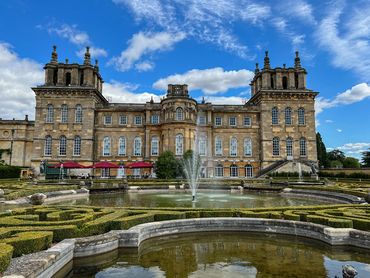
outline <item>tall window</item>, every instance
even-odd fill
[[[235,116],[231,116],[233,117],[229,117],[229,125],[232,126],[236,126],[237,125],[237,121]]]
[[[75,136],[74,140],[73,155],[76,156],[80,156],[81,154],[81,137],[79,136]]]
[[[215,126],[221,126],[222,124],[222,117],[220,116],[216,116],[215,119]]]
[[[65,82],[66,80],[66,86],[69,86],[71,83],[71,73],[69,72],[67,72],[65,76],[66,78]]]
[[[305,156],[307,155],[306,146],[306,140],[303,136],[301,139],[300,137],[300,156]]]
[[[280,139],[278,137],[274,137],[272,142],[273,144],[273,155],[276,156],[280,155]]]
[[[246,165],[245,168],[245,176],[248,178],[252,178],[253,176],[253,166],[251,165]]]
[[[54,108],[52,104],[48,104],[50,105],[47,105],[47,109],[46,120],[47,123],[53,123],[54,121]]]
[[[111,138],[109,137],[104,137],[103,142],[103,156],[110,156],[111,154]]]
[[[67,123],[68,121],[68,106],[65,104],[64,103],[61,107],[61,122],[63,123]]]
[[[120,115],[119,122],[120,125],[127,125],[127,116],[125,115]]]
[[[206,116],[203,114],[202,114],[198,116],[198,124],[201,125],[206,125]]]
[[[230,141],[230,156],[237,156],[237,139],[234,137],[232,137]]]
[[[302,107],[298,109],[298,124],[300,125],[304,125],[305,123],[305,112],[304,107],[303,109]]]
[[[157,114],[153,114],[155,115],[151,115],[151,124],[159,124],[159,115]]]
[[[291,125],[292,123],[292,109],[289,107],[288,106],[285,110],[285,124],[287,125]]]
[[[154,156],[158,156],[159,152],[159,141],[158,137],[152,137],[151,144],[151,155]]]
[[[134,140],[134,156],[141,156],[142,150],[142,144],[141,137],[136,137]]]
[[[64,156],[66,155],[67,141],[66,137],[65,136],[61,136],[59,140],[59,154],[60,156]]]
[[[286,140],[286,151],[287,157],[292,157],[293,155],[293,139],[290,137],[289,136]]]
[[[107,125],[111,125],[112,123],[112,116],[110,115],[105,115],[104,118],[104,124]]]
[[[244,126],[251,126],[251,117],[247,116],[248,117],[244,117]]]
[[[206,138],[202,136],[202,137],[199,138],[198,143],[199,149],[198,147],[199,155],[204,156],[206,155]]]
[[[101,173],[101,177],[105,178],[109,178],[110,176],[110,168],[102,168]]]
[[[215,139],[215,155],[218,156],[222,156],[223,153],[222,148],[222,141],[221,137],[218,137],[218,135]]]
[[[137,125],[142,125],[142,116],[138,115],[134,117],[134,124]]]
[[[282,83],[283,89],[287,89],[288,87],[288,80],[286,76],[283,76],[282,79]]]
[[[233,163],[230,167],[230,177],[238,177],[238,166],[234,164]]]
[[[277,107],[273,107],[272,110],[272,124],[275,125],[279,124],[279,120],[278,109]]]
[[[223,177],[224,175],[224,169],[223,165],[219,163],[219,164],[216,165],[215,170],[215,176],[218,177]]]
[[[251,138],[245,138],[244,141],[244,155],[247,156],[251,156],[252,154],[252,142]]]
[[[179,120],[180,121],[184,119],[183,114],[183,109],[180,107],[179,106],[176,110],[176,120]]]
[[[120,137],[119,139],[118,154],[118,155],[123,156],[127,155],[126,154],[126,138],[124,137]]]
[[[177,134],[175,140],[175,147],[176,147],[175,151],[176,155],[183,155],[183,135],[181,134]]]
[[[82,123],[83,116],[83,112],[82,107],[81,105],[77,104],[75,108],[75,122],[78,123]]]
[[[44,155],[47,156],[51,156],[52,154],[52,137],[48,135],[48,136],[45,137],[44,150]]]

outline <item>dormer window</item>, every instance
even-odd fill
[[[184,120],[183,113],[183,109],[180,107],[179,106],[176,110],[176,120],[180,121]]]

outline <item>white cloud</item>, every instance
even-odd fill
[[[144,56],[156,52],[160,52],[170,50],[174,44],[184,39],[185,38],[185,34],[181,32],[175,33],[162,32],[156,33],[146,33],[140,32],[133,35],[133,37],[129,40],[127,49],[121,52],[120,56],[112,58],[110,63],[115,65],[116,69],[120,71],[126,71],[133,67],[132,66]],[[143,68],[143,64],[139,62],[139,70],[141,65],[141,69]],[[148,67],[145,68],[149,69]]]
[[[107,51],[105,49],[96,47],[90,47],[90,49],[89,51],[92,57],[107,57],[108,55]],[[82,58],[83,58],[86,51],[86,50],[87,49],[83,48],[76,52],[76,55]]]
[[[334,149],[338,149],[344,152],[346,155],[350,156],[359,157],[357,158],[361,157],[362,152],[369,150],[370,146],[370,143],[361,142],[359,143],[347,143]]]
[[[188,71],[182,74],[171,75],[167,77],[157,80],[153,85],[154,88],[165,90],[168,84],[188,84],[191,90],[195,90],[200,89],[206,94],[214,94],[226,92],[227,90],[235,88],[247,87],[254,75],[253,72],[245,69],[239,70],[226,71],[220,67],[215,67],[217,68],[205,69],[203,70],[195,69]]]
[[[324,123],[333,123],[335,121],[328,119],[324,121],[326,122]]]
[[[141,72],[144,71],[148,71],[153,69],[154,67],[154,63],[153,63],[149,61],[142,61],[144,62],[137,63],[135,66],[136,69]]]
[[[336,129],[337,132],[340,133],[342,132],[342,129]]]
[[[311,5],[305,1],[301,0],[289,0],[285,1],[282,1],[278,6],[278,10],[284,15],[293,18],[297,18],[301,20],[305,23],[316,24],[316,21],[314,17],[312,4]]]
[[[355,70],[365,81],[369,81],[370,63],[370,29],[369,25],[370,21],[369,17],[370,11],[370,3],[368,2],[362,4],[361,9],[354,9],[349,6],[345,6],[345,1],[334,1],[327,15],[320,21],[316,34],[317,41],[322,48],[330,52],[333,57],[332,63],[337,67],[348,70]]]
[[[339,106],[352,104],[363,100],[370,97],[370,86],[365,83],[361,83],[356,85],[342,93],[339,94],[331,100],[320,97],[318,97],[315,103],[315,107],[316,115],[320,113],[325,109]]]
[[[241,97],[235,96],[226,97],[222,96],[205,96],[204,98],[205,102],[210,102],[213,104],[235,105],[239,105],[244,104],[248,100],[246,99]],[[202,97],[200,97],[196,99],[200,102],[202,101]]]
[[[144,103],[150,101],[152,97],[154,101],[159,102],[161,96],[148,92],[138,93],[132,91],[137,89],[137,86],[127,83],[123,83],[113,80],[104,84],[103,95],[107,98],[111,100],[110,102],[119,103]]]
[[[0,117],[11,119],[14,117],[19,119],[23,119],[25,114],[29,115],[30,119],[34,118],[35,97],[30,87],[43,83],[44,77],[43,66],[35,61],[25,58],[21,58],[14,52],[9,44],[5,43],[0,43],[0,97],[1,101],[0,112]]]

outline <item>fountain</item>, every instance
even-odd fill
[[[199,155],[195,152],[191,150],[188,150],[184,155],[183,160],[182,158],[183,171],[184,171],[187,182],[191,190],[192,198],[192,202],[195,202],[196,192],[199,184],[199,180],[201,168],[201,161]]]

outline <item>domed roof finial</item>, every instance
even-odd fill
[[[90,65],[91,63],[91,56],[89,51],[90,47],[88,46],[87,45],[86,50],[84,57],[84,65]]]
[[[255,73],[258,73],[259,71],[259,64],[257,63],[254,65],[256,66],[255,69]]]
[[[265,51],[264,65],[264,69],[269,69],[270,67],[270,60],[268,55],[268,51]]]
[[[53,51],[51,55],[51,63],[58,63],[58,55],[56,51],[57,46],[55,45],[53,45]]]
[[[95,59],[95,63],[94,67],[98,72],[99,70],[99,68],[98,59]]]
[[[295,55],[294,66],[296,68],[301,68],[300,57],[299,58],[299,53],[297,50],[295,53],[296,57]]]

